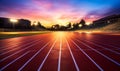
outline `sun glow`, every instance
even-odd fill
[[[60,37],[64,37],[65,35],[65,33],[63,32],[59,32],[56,34]]]

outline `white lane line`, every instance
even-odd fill
[[[120,50],[120,48],[114,45],[114,46],[111,44],[104,44],[100,42],[97,41],[97,42],[94,40],[90,41],[93,42],[93,41],[102,45],[104,45],[112,47],[116,49]]]
[[[20,71],[32,60],[45,48],[50,42],[50,41],[47,43],[38,51],[26,62],[23,64],[25,65],[21,65],[23,66],[18,69],[18,71]]]
[[[5,52],[1,53],[0,56],[6,54],[15,50],[18,49],[18,48],[17,46],[16,48],[14,48]],[[24,45],[18,47],[21,48],[22,47],[24,47],[28,45],[34,43],[32,42],[28,43]]]
[[[57,41],[56,39],[55,41],[52,45],[46,56],[39,67],[37,71],[40,71],[44,64],[49,55],[51,51],[55,45],[55,44]]]
[[[21,52],[37,44],[40,42],[43,41],[42,39],[41,41],[38,40],[37,41],[33,41],[34,44],[32,44],[18,51],[17,51],[16,52],[0,60],[1,63],[3,61],[9,58],[10,57],[14,56],[16,54],[20,53]],[[36,42],[35,44],[34,42]],[[39,42],[38,41],[39,41]]]
[[[59,55],[58,66],[58,70],[56,71],[60,71],[61,59],[62,47],[62,39],[60,37],[60,46]]]
[[[120,53],[111,49],[107,48],[104,47],[98,44],[91,42],[92,41],[82,40],[88,42],[94,45],[102,48],[109,51],[114,53],[120,55]]]
[[[77,64],[72,52],[70,48],[70,46],[67,40],[65,39],[67,43],[68,48],[70,52],[72,59],[75,65],[77,71],[81,71],[80,70]]]
[[[5,44],[6,42],[9,47],[9,44],[14,40],[9,40],[11,41],[5,42]],[[1,50],[5,47],[1,46],[0,46],[1,47],[0,50]],[[3,42],[4,43],[4,41],[4,40],[0,42]],[[7,47],[7,46],[6,45],[6,47]]]
[[[10,38],[10,39],[5,39],[5,40],[4,39],[0,41],[0,42],[6,42],[7,44],[10,44],[16,42],[14,40],[19,40],[20,38]],[[2,47],[1,45],[0,47]],[[7,41],[7,42],[6,41]]]
[[[83,44],[92,50],[101,55],[112,62],[119,66],[120,66],[120,63],[119,63],[116,61],[107,56],[93,48],[85,43],[82,43],[84,42],[77,40],[79,39],[76,39],[78,42]]]
[[[90,58],[91,62],[93,62],[100,71],[104,71],[92,58],[85,52],[84,51],[81,47],[76,44],[73,40],[71,40],[79,49],[86,57],[88,57],[89,60]]]
[[[2,39],[4,40],[0,41],[0,44],[2,42],[6,42],[7,44],[11,44],[9,43],[13,42],[13,40],[7,41],[7,43],[6,40]],[[1,45],[0,47],[2,47]]]
[[[120,50],[119,46],[115,46],[115,44],[109,44],[111,43],[103,44],[103,42],[101,43],[101,40],[100,42],[97,38],[96,40],[92,40],[91,42],[95,42],[100,44],[100,45],[104,45],[112,47],[118,50]],[[84,40],[86,39],[81,39]],[[111,39],[110,41],[112,41]],[[80,35],[79,34],[79,36],[80,36]]]
[[[4,51],[12,48],[7,48],[11,46],[7,46],[7,47],[2,47],[2,49],[0,50],[0,52]],[[13,44],[13,45],[11,45],[12,47],[16,47],[16,45]],[[14,45],[14,46],[13,45]]]
[[[27,41],[22,42],[24,41],[18,43],[12,44],[1,48],[0,51],[0,52],[11,48],[8,48],[9,47],[13,48],[11,47],[15,47],[19,45],[17,44],[23,43],[25,43],[32,40],[25,40]]]
[[[5,50],[12,49],[7,47],[15,47],[19,45],[17,44],[24,43],[25,43],[29,41],[30,42],[34,41],[35,39],[30,39],[28,40],[27,40],[17,43],[9,45],[4,47],[3,45],[3,47],[1,46],[0,52]],[[41,39],[40,37],[39,39]],[[36,39],[36,40],[37,40],[38,39]]]
[[[2,52],[0,55],[0,56],[8,53],[17,49],[19,48],[14,48],[5,52]]]
[[[31,51],[27,51],[27,52],[15,59],[0,69],[0,71],[2,71],[9,66],[15,62],[29,53]]]

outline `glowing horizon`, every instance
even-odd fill
[[[105,0],[107,1],[101,0],[19,0],[21,1],[15,0],[8,1],[6,0],[1,0],[0,3],[0,17],[6,17],[19,19],[24,18],[22,19],[27,19],[33,21],[38,21],[42,23],[42,24],[46,26],[50,26],[54,24],[66,25],[66,24],[70,22],[74,23],[78,22],[82,19],[83,19],[88,23],[86,24],[90,23],[95,20],[105,16],[108,15],[112,14],[116,14],[120,13],[120,9],[119,5],[120,1],[118,0]]]

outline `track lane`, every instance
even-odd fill
[[[119,71],[120,69],[120,64],[119,48],[118,41],[120,41],[119,36],[103,34],[89,34],[83,33],[85,34],[73,32],[54,32],[56,33],[51,33],[43,35],[36,35],[28,37],[22,37],[10,39],[0,40],[2,43],[0,46],[8,48],[8,46],[12,47],[11,49],[8,49],[1,52],[3,54],[1,55],[0,56],[0,69],[4,71],[46,71],[112,71]],[[13,48],[11,43],[16,43],[16,47],[15,44]],[[18,39],[20,40],[21,38],[21,41],[17,41]],[[22,44],[17,44],[17,43],[21,43]],[[6,49],[4,48],[0,48],[1,49]],[[106,45],[102,44],[105,43]],[[54,40],[57,39],[56,41]],[[110,40],[105,40],[108,39]],[[28,40],[27,42],[25,41]],[[37,40],[39,41],[38,43]],[[38,40],[43,40],[41,41]],[[19,48],[21,49],[16,49]]]
[[[81,68],[83,71],[99,71],[100,70],[100,71],[105,71],[101,68],[101,66],[100,66],[94,61],[95,60],[90,57],[89,55],[81,48],[82,46],[78,46],[78,44],[77,44],[73,40],[71,40],[73,42],[71,43],[72,45],[71,46],[75,48],[79,48],[75,51],[74,52],[77,52],[79,50],[80,50],[78,53],[76,53],[77,54],[79,53],[81,55],[75,59],[78,59],[79,57],[83,58],[84,60],[81,59],[81,61],[83,61],[83,62],[88,62],[83,64],[79,64]],[[83,54],[85,55],[84,57],[80,57],[83,56]],[[78,63],[80,63],[79,61],[80,61],[80,60],[78,60]],[[87,67],[87,68],[84,68],[84,67]],[[85,66],[83,66],[83,65],[85,65]],[[82,51],[80,52],[80,51]],[[85,56],[87,56],[85,57]],[[88,59],[90,59],[88,60]],[[91,63],[91,62],[93,62]],[[93,64],[95,64],[93,65]],[[72,44],[73,43],[73,44]],[[76,47],[75,46],[76,46]],[[73,49],[74,50],[74,49]],[[82,53],[81,53],[82,52]],[[86,57],[87,57],[87,58]],[[90,60],[90,61],[89,61]],[[82,63],[82,62],[81,62]],[[81,65],[82,65],[82,66]],[[96,67],[97,67],[97,68]]]
[[[61,56],[61,71],[76,71],[76,67],[74,62],[71,56],[71,54],[69,50],[69,47],[67,43],[65,38],[67,37],[63,36],[62,42],[62,46],[61,53],[62,51]]]
[[[50,49],[37,70],[37,71],[41,71],[42,70],[42,71],[47,71],[47,70],[49,71],[50,70],[52,69],[53,71],[56,71],[58,69],[54,70],[56,68],[57,65],[56,65],[53,67],[53,66],[51,66],[51,65],[54,65],[55,60],[54,62],[52,62],[52,64],[50,65],[50,67],[48,63],[49,63],[49,60],[50,60],[51,63],[51,61],[49,57],[50,57],[50,53],[52,53],[52,51],[55,46],[56,42],[59,41],[56,39],[50,48]],[[47,62],[47,65],[46,65]],[[49,58],[49,60],[48,59]],[[53,56],[52,57],[53,57]],[[57,61],[56,61],[57,62]],[[49,66],[49,67],[48,67]]]
[[[107,46],[113,45],[111,46],[119,48],[120,47],[119,43],[120,45],[120,40],[119,35],[112,35],[106,34],[106,35],[103,33],[99,34],[98,32],[98,34],[90,33],[82,33],[74,32],[74,34],[83,39],[84,41],[84,39],[98,43],[101,43],[101,45],[109,45]],[[113,42],[114,40],[114,44]]]
[[[35,36],[37,35],[25,37],[11,38],[6,40],[6,38],[4,42],[4,40],[0,42],[1,43],[5,43],[4,46],[5,47],[0,46],[0,51],[4,50],[8,51],[6,49],[10,50],[11,49],[18,46],[25,44],[25,42],[28,43],[38,39],[46,38],[48,35],[49,34],[44,34],[46,35],[41,35],[41,37],[37,36],[39,35]],[[13,42],[9,43],[6,43],[8,41],[11,40]]]
[[[71,55],[73,61],[76,68],[76,71],[80,71],[79,66],[78,68],[78,64],[77,64],[72,51],[71,50],[70,46],[67,40],[65,38],[66,43]]]
[[[120,55],[119,51],[116,51],[112,49],[107,47],[108,46],[102,46],[93,42],[89,41],[85,39],[84,40],[79,38],[77,35],[75,38],[74,36],[74,39],[79,40],[81,42],[85,43],[91,47],[102,53],[115,60],[119,62],[120,64]],[[90,50],[91,50],[91,49],[90,48]]]
[[[52,45],[54,41],[53,39],[49,44],[50,45],[48,45],[43,49],[39,52],[41,53],[37,53],[37,55],[25,66],[22,70],[22,71],[26,71],[27,70],[28,71],[32,70],[33,71],[38,71],[36,70],[40,67],[39,66],[42,62],[45,57],[50,49],[50,48]],[[40,46],[39,45],[39,47],[40,47]],[[34,54],[35,56],[35,53]],[[28,60],[29,60],[29,59],[28,58]],[[26,60],[26,62],[27,62],[27,61]]]
[[[88,45],[87,44],[83,44],[79,41],[74,41],[78,44],[80,45],[78,46],[83,46],[82,49],[89,49],[89,51],[85,51],[88,55],[94,59],[105,71],[116,70],[116,71],[120,69],[119,63],[116,61],[107,56],[100,52],[94,49]]]

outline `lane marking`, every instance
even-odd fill
[[[17,49],[19,48],[14,48],[5,52],[2,52],[0,55],[1,56],[8,53]]]
[[[12,41],[14,40],[9,40],[5,43],[7,43],[7,45],[11,43],[11,41]],[[5,40],[1,41],[0,42],[0,43],[3,42],[7,41]],[[0,50],[3,48],[2,46],[1,45],[0,48],[1,46],[2,48],[1,47]]]
[[[32,44],[16,52],[0,60],[0,62],[1,62],[9,58],[10,57],[14,56],[14,55],[23,51],[37,44],[42,41],[44,40],[39,41],[41,40],[37,40],[37,41],[32,42],[35,44]],[[35,43],[33,42],[37,42]]]
[[[1,54],[0,55],[0,56],[8,53],[17,49],[18,49],[18,48],[14,48],[10,50],[8,50],[8,51]],[[36,41],[33,41],[24,45],[18,47],[20,48],[23,47],[24,47],[35,42]]]
[[[18,43],[12,44],[1,48],[0,51],[0,52],[11,48],[7,48],[12,46],[13,47],[15,47],[19,45],[17,44],[23,43],[27,43],[28,41],[31,42],[35,40],[35,39],[31,39],[27,38],[30,39],[23,42],[24,41],[22,41]],[[41,39],[40,37],[39,39]],[[38,39],[36,39],[36,40],[37,40]],[[14,45],[15,46],[13,46],[13,45]]]
[[[82,40],[88,42],[94,45],[102,48],[114,53],[120,55],[120,53],[111,49],[107,48],[104,47],[98,44],[91,42],[92,41]]]
[[[78,42],[83,44],[92,50],[101,55],[112,62],[119,66],[120,66],[120,63],[119,63],[116,61],[107,56],[93,48],[85,43],[84,43],[81,41],[77,39],[76,39]]]
[[[96,40],[92,40],[92,42],[96,42],[99,43],[100,45],[107,45],[107,46],[113,47],[120,50],[119,46],[118,47],[115,44],[110,44],[108,45],[108,43],[106,44],[101,43],[101,41],[99,41],[97,38]],[[109,39],[106,39],[110,41],[114,41]],[[85,39],[82,39],[85,40]],[[80,33],[79,33],[80,34]],[[80,35],[79,36],[80,36]],[[114,45],[114,46],[113,46]]]
[[[111,44],[108,45],[108,43],[106,44],[102,42],[102,43],[97,41],[100,41],[98,40],[93,40],[89,42],[96,42],[96,44],[103,45],[104,45],[115,48],[116,49],[120,50],[120,48],[114,45],[114,46]],[[81,39],[84,40],[86,39]]]
[[[3,47],[1,46],[0,52],[4,50],[11,49],[7,47],[15,47],[19,45],[17,44],[24,43],[25,43],[29,41],[33,41],[32,40],[28,40],[26,41],[22,42],[24,41],[21,42],[9,45],[7,44],[8,45],[4,47],[3,45]]]
[[[26,52],[22,55],[17,58],[6,65],[0,69],[0,71],[2,71],[15,62],[29,53],[31,51],[28,51]]]
[[[81,47],[76,44],[73,40],[71,40],[79,49],[89,60],[90,58],[90,61],[94,63],[97,68],[101,71],[104,71],[93,59],[85,52],[84,51]]]
[[[114,48],[120,50],[120,48],[116,46],[114,46],[111,44],[107,45],[109,44],[105,44],[98,42],[98,40],[94,41],[96,40],[92,40],[91,42],[96,42],[97,41],[97,44],[109,46]]]
[[[55,44],[57,41],[56,39],[55,41],[52,45],[50,49],[42,62],[37,71],[40,71],[44,64],[49,55],[51,51],[55,45]]]
[[[81,71],[80,70],[77,64],[72,52],[70,48],[70,46],[67,40],[68,39],[65,39],[67,43],[68,48],[70,52],[72,59],[75,65],[77,71]]]
[[[31,61],[44,49],[50,42],[50,41],[47,43],[38,51],[26,62],[22,65],[23,66],[19,68],[18,71],[20,71]]]
[[[58,70],[56,71],[60,71],[61,59],[62,47],[62,38],[60,38],[60,46],[59,55],[58,66]]]

